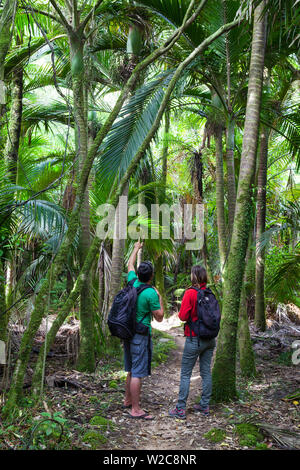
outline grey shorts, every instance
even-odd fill
[[[131,341],[124,341],[124,363],[126,372],[131,372],[132,377],[140,378],[145,377],[151,374],[152,343],[151,335],[144,336],[146,335],[135,334]]]

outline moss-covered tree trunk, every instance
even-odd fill
[[[23,69],[16,71],[11,83],[11,95],[8,128],[8,133],[4,155],[5,163],[7,170],[7,175],[13,184],[17,184],[18,162],[19,144],[20,140],[22,116],[23,81]],[[15,252],[11,252],[11,255],[6,262],[7,279],[6,282],[6,291],[7,305],[10,305],[13,301],[12,295],[14,287],[15,273],[15,265],[16,261],[14,256]],[[8,322],[9,320],[9,314],[11,310],[8,314]]]
[[[266,212],[266,196],[267,174],[268,148],[268,144],[269,132],[264,125],[262,126],[260,138],[260,147],[258,167],[257,196],[256,234],[256,268],[255,291],[255,325],[260,331],[265,331],[266,327],[265,304],[264,279],[265,255],[265,250],[260,248],[260,240],[261,236],[265,230]]]
[[[246,377],[254,377],[256,374],[255,362],[254,353],[251,340],[247,307],[247,286],[249,275],[249,262],[252,256],[252,251],[253,236],[250,236],[249,239],[246,258],[245,261],[246,266],[245,270],[241,295],[239,311],[238,330],[238,337],[239,359],[240,364],[241,374]]]
[[[0,341],[3,341],[6,345],[7,337],[7,332],[8,314],[3,312],[7,311],[6,310],[5,289],[5,275],[3,267],[3,263],[1,259],[0,260]]]
[[[105,275],[104,268],[105,270],[104,259],[104,250],[102,246],[101,245],[98,263],[98,313],[101,318],[102,314],[102,311],[104,302],[105,288]]]
[[[227,126],[226,147],[226,154],[227,176],[227,185],[228,207],[228,226],[229,238],[228,243],[230,246],[231,237],[233,226],[235,209],[236,195],[235,170],[234,159],[235,123],[233,118],[230,115]]]
[[[224,199],[224,183],[223,160],[222,133],[222,126],[216,126],[215,132],[216,154],[216,203],[217,217],[218,237],[218,241],[220,261],[220,265],[221,273],[223,272],[226,258],[226,227]]]
[[[213,396],[216,401],[226,401],[236,397],[236,340],[240,299],[250,224],[251,180],[255,170],[259,123],[264,64],[264,56],[266,36],[265,18],[262,14],[266,3],[262,1],[255,10],[254,18],[248,91],[243,143],[234,223],[230,250],[224,276],[223,302],[221,327],[218,339],[215,364],[213,370]]]
[[[122,196],[126,197],[124,199],[120,198],[115,217],[115,226],[113,243],[112,256],[111,273],[111,277],[109,293],[109,310],[111,306],[114,298],[117,293],[121,288],[122,276],[124,264],[125,238],[127,227],[122,226],[123,216],[127,210],[126,198],[128,198],[129,182],[125,186]]]
[[[10,115],[8,126],[8,136],[5,151],[5,159],[8,170],[8,174],[11,181],[15,184],[17,180],[17,173],[18,157],[20,136],[21,132],[22,110],[23,86],[23,70],[18,70],[15,74],[12,83]]]
[[[76,33],[69,34],[71,66],[74,114],[76,129],[76,144],[79,157],[78,175],[80,175],[87,159],[88,149],[87,98],[87,83],[84,62],[84,41],[82,37]],[[80,345],[77,366],[78,370],[88,372],[93,372],[95,368],[94,337],[94,320],[91,288],[92,290],[91,273],[87,273],[80,296]],[[79,263],[81,269],[91,244],[90,235],[90,223],[89,190],[87,184],[83,197],[82,209],[80,213],[79,257]]]
[[[165,120],[163,141],[162,158],[162,172],[161,181],[163,186],[159,195],[159,204],[163,204],[165,202],[166,192],[166,188],[168,165],[168,161],[169,139],[168,137],[170,128],[170,111],[167,107],[165,114]],[[162,298],[165,315],[167,314],[167,297],[165,289],[164,274],[165,270],[164,263],[164,253],[160,253],[157,258],[155,262],[155,283],[158,290]]]
[[[17,0],[6,0],[3,5],[0,20],[0,117],[1,121],[0,122],[1,128],[3,124],[1,119],[5,111],[4,106],[6,102],[5,100],[4,79],[4,69],[5,59],[9,49],[11,42],[14,25],[17,4]],[[0,132],[0,146],[2,146],[2,132]]]

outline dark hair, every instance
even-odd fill
[[[137,270],[137,273],[139,281],[142,282],[146,283],[147,282],[152,278],[153,272],[153,266],[151,262],[149,261],[143,261],[145,262],[141,262]]]
[[[207,283],[207,274],[205,268],[199,265],[194,265],[191,270],[191,274],[192,284],[194,285],[196,284]]]

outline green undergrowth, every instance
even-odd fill
[[[172,336],[159,330],[153,329],[152,330],[153,350],[152,363],[152,367],[154,368],[165,362],[168,358],[168,357],[172,350],[176,348],[176,344]]]
[[[109,429],[113,429],[114,425],[113,422],[99,415],[95,415],[90,421],[89,423],[94,426],[100,427],[101,429],[105,430]]]
[[[82,440],[85,443],[90,446],[92,450],[97,450],[102,447],[101,446],[107,442],[107,437],[104,436],[104,435],[97,431],[91,430],[89,430],[83,435]]]
[[[89,420],[89,425],[96,429],[89,430],[84,433],[82,437],[82,441],[92,449],[94,450],[99,449],[107,442],[108,438],[108,433],[114,429],[114,423],[110,420],[103,417],[104,416],[96,415]]]
[[[203,435],[203,437],[204,437],[211,442],[216,443],[222,442],[225,438],[226,436],[226,431],[218,428],[212,428],[212,429]]]
[[[39,402],[34,402],[31,398],[23,397],[19,406],[14,415],[1,422],[0,429],[0,449],[29,450],[59,450],[76,449],[72,443],[72,433],[76,432],[76,426],[67,419],[62,411],[45,412],[43,404]]]
[[[264,439],[263,435],[259,432],[258,428],[254,425],[249,423],[240,423],[235,426],[235,432],[238,438],[240,445],[244,447],[256,448],[261,449],[265,448],[265,446],[262,446],[262,442]]]

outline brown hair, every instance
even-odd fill
[[[203,267],[199,265],[196,265],[192,267],[191,272],[191,276],[192,284],[194,285],[196,284],[207,283],[207,273],[204,267]]]

